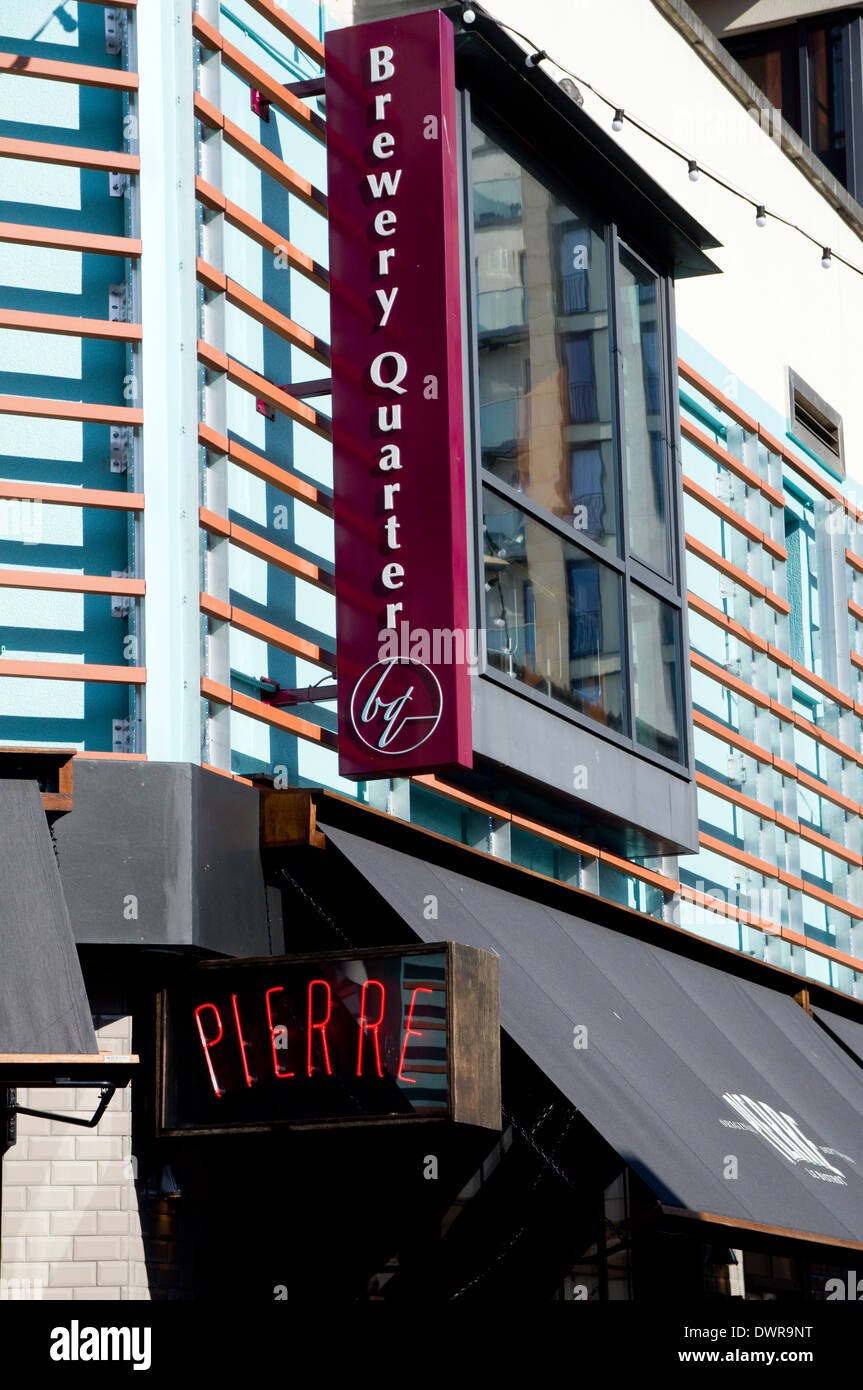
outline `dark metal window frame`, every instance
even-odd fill
[[[794,104],[791,109],[784,108],[783,113],[810,149],[814,150],[810,95],[810,76],[808,46],[810,32],[828,26],[842,28],[842,95],[845,117],[845,179],[840,181],[858,202],[863,202],[863,17],[858,10],[837,10],[808,15],[787,23],[736,35],[722,36],[723,44],[738,62],[757,53],[765,41],[786,36],[790,42],[782,44],[783,96],[787,86],[793,96]]]
[[[482,536],[483,490],[484,486],[621,578],[621,676],[625,733],[618,733],[550,696],[513,680],[485,665],[481,677],[597,736],[690,781],[694,776],[688,628],[685,583],[685,552],[673,275],[639,243],[635,230],[613,220],[561,174],[559,165],[550,165],[545,179],[536,150],[522,144],[487,101],[476,100],[480,125],[512,151],[523,167],[553,190],[567,196],[604,228],[607,261],[609,336],[612,353],[612,450],[617,482],[618,550],[606,548],[481,467],[478,333],[470,135],[473,100],[468,88],[460,92],[462,183],[465,246],[470,442],[473,454],[474,576],[477,626],[488,629],[485,604]],[[629,511],[623,443],[623,365],[619,342],[620,308],[620,246],[657,278],[657,321],[666,509],[670,546],[670,579],[632,555],[629,539]],[[633,582],[670,605],[676,613],[679,646],[677,671],[681,757],[679,762],[636,742],[631,589]]]

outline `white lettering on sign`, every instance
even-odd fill
[[[371,378],[375,385],[383,389],[391,390],[400,394],[405,394],[406,388],[400,385],[407,373],[407,362],[403,355],[394,351],[387,351],[378,355],[374,360],[370,369]],[[396,368],[388,381],[383,378],[384,362],[388,359],[392,359]]]
[[[394,50],[386,44],[378,47],[372,47],[369,54],[370,62],[370,79],[372,83],[389,79],[394,75],[395,69],[392,60],[394,56]]]
[[[387,322],[398,292],[398,287],[394,287],[389,293],[381,289],[376,290],[376,296],[381,306],[382,312],[382,316],[378,326],[381,327],[385,326]]]
[[[386,192],[386,196],[395,196],[401,179],[402,169],[392,171],[386,170],[378,174],[367,174],[366,178],[373,197],[379,200]],[[395,221],[395,215],[390,212],[383,214]]]
[[[372,384],[379,389],[404,396],[408,388],[402,384],[408,376],[408,363],[401,353],[389,349],[379,353],[370,365],[369,373]],[[378,498],[378,513],[387,512],[383,525],[383,537],[386,551],[402,549],[399,537],[400,523],[396,510],[396,493],[400,491],[401,484],[386,484]],[[403,170],[396,168],[367,173],[365,176],[372,199],[397,198]],[[389,80],[395,73],[394,48],[384,45],[369,49],[369,69],[372,82]],[[392,283],[386,288],[374,287],[374,297],[379,308],[376,329],[387,329],[399,294],[399,285]],[[396,155],[396,138],[389,129],[376,132],[371,143],[371,155],[378,161],[389,161]],[[402,429],[401,405],[378,405],[376,416],[379,433],[391,433]],[[380,239],[396,236],[397,212],[392,207],[379,210],[373,217],[372,229]],[[404,565],[390,561],[381,568],[380,582],[384,589],[401,589],[406,577]],[[380,473],[403,468],[398,445],[382,445],[378,466]],[[374,120],[379,123],[390,118],[392,111],[392,92],[376,94],[374,104]],[[391,263],[396,257],[396,246],[378,249],[377,278],[391,277]],[[388,620],[403,608],[403,603],[386,605]]]
[[[395,142],[392,134],[388,132],[381,132],[375,136],[372,145],[372,150],[376,157],[382,159],[392,157],[392,148]]]

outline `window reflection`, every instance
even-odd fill
[[[488,489],[484,489],[484,568],[486,599],[488,659],[491,666],[618,732],[622,729],[623,713],[620,643],[621,609],[621,582],[617,574]]]
[[[632,554],[664,575],[670,574],[670,562],[659,359],[656,277],[621,247],[620,258],[621,314],[620,331],[624,405],[624,447],[628,493],[629,526]]]
[[[605,231],[565,203],[479,128],[473,125],[473,192],[482,464],[488,470],[600,544],[617,548],[617,502],[612,427],[612,387]]]
[[[634,708],[637,740],[641,745],[676,761],[682,761],[680,717],[680,664],[679,619],[675,609],[634,583],[631,588],[631,602],[633,645]]]

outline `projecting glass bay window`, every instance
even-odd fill
[[[669,301],[666,279],[621,240],[617,226],[597,216],[579,190],[548,178],[488,115],[474,108],[469,127],[474,332],[477,358],[477,445],[481,465],[482,575],[489,668],[518,689],[658,758],[685,766],[687,755],[683,717],[681,560],[673,483]]]

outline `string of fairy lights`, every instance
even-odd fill
[[[793,230],[821,251],[821,266],[828,271],[836,261],[862,277],[863,269],[845,258],[797,223],[783,216],[700,162],[689,153],[636,117],[627,109],[601,92],[587,80],[573,72],[513,26],[494,16],[494,23],[505,29],[526,45],[525,66],[531,70],[546,60],[566,76],[559,84],[580,107],[585,101],[578,87],[584,87],[608,107],[612,113],[611,128],[618,135],[629,124],[686,164],[689,179],[695,183],[703,176],[752,208],[755,213],[755,223],[758,228],[765,228],[769,220]],[[482,16],[492,19],[467,0],[463,0],[461,21],[469,29]]]

